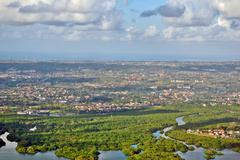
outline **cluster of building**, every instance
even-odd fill
[[[232,130],[220,129],[216,129],[200,130],[195,130],[189,129],[188,128],[187,133],[197,134],[198,135],[209,136],[217,138],[217,137],[226,138],[240,138],[240,130]]]
[[[18,111],[17,114],[20,115],[24,115],[39,116],[49,116],[50,115],[50,111],[48,110],[32,110],[28,109],[23,111]]]
[[[92,111],[107,112],[141,108],[147,106],[163,104],[190,103],[200,103],[204,106],[223,104],[224,105],[240,105],[240,93],[239,70],[236,69],[239,64],[217,63],[210,63],[196,62],[192,63],[156,62],[103,62],[105,63],[96,62],[86,63],[83,62],[79,63],[31,63],[32,70],[27,70],[25,65],[30,65],[25,63],[13,64],[17,67],[0,70],[0,106],[19,106],[27,108],[33,106],[42,106],[47,107],[46,104],[50,104],[49,108],[59,106],[64,106],[73,111]],[[235,70],[232,66],[236,65]]]

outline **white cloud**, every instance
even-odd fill
[[[184,6],[185,6],[185,11],[182,15],[181,17],[164,17],[164,19],[163,19],[166,23],[170,25],[183,27],[188,26],[208,26],[212,24],[216,15],[217,15],[217,11],[214,8],[214,7],[209,0],[170,0],[169,3],[176,3],[176,1]]]
[[[231,28],[227,28],[223,25],[224,26],[221,26],[217,24],[214,24],[208,27],[198,26],[200,27],[169,27],[165,29],[162,31],[163,39],[170,41],[239,41],[240,39],[240,30],[235,30]]]
[[[217,20],[219,16],[220,17],[227,19],[236,19],[240,20],[240,4],[239,0],[167,0],[166,4],[163,5],[153,10],[149,10],[142,12],[141,17],[148,17],[153,15],[161,15],[164,22],[169,25],[174,26],[180,27],[203,26],[209,26],[216,22],[216,18]],[[163,14],[159,14],[159,11],[163,12],[164,11],[164,14]],[[163,8],[166,8],[166,10],[160,10]],[[165,16],[165,14],[166,14],[170,16]]]
[[[167,28],[162,31],[163,35],[164,38],[167,39],[171,39],[176,36],[173,35],[180,29],[172,27],[169,27]]]
[[[140,19],[132,26],[124,22],[123,12],[118,5],[118,0],[2,0],[0,3],[0,37],[3,39],[8,37],[17,38],[25,37],[36,38],[61,38],[67,40],[100,40],[104,41],[115,40],[172,40],[182,41],[233,40],[240,40],[239,31],[240,33],[240,4],[239,0],[167,0],[166,4],[161,6],[157,6],[145,13],[152,15],[159,15],[159,22],[151,22],[151,25],[145,25],[148,27],[138,26],[142,24]],[[122,0],[126,4],[129,2]]]
[[[19,25],[40,24],[62,26],[72,26],[76,25],[85,26],[93,26],[97,29],[102,29],[106,30],[110,29],[110,30],[119,28],[121,25],[121,16],[116,8],[116,0],[62,0],[21,0],[17,1],[9,0],[5,0],[0,2],[0,23],[8,25]]]
[[[217,8],[224,17],[229,18],[235,18],[240,19],[240,1],[238,0],[215,0],[215,4]]]
[[[131,40],[135,39],[135,35],[137,34],[137,29],[135,27],[131,26],[125,29],[126,35],[126,36],[120,39],[124,40]]]
[[[148,17],[156,15],[160,15],[164,17],[178,17],[182,16],[182,15],[185,11],[185,6],[182,4],[176,1],[168,1],[166,4],[156,8],[152,10],[147,10],[143,12],[142,12],[140,16],[143,17]]]
[[[145,30],[144,35],[144,37],[153,37],[157,35],[158,35],[159,32],[156,26],[155,25],[151,25]]]
[[[90,13],[97,12],[99,13],[106,12],[114,10],[116,5],[116,1],[114,0],[101,0],[101,4],[99,1],[95,0],[42,0],[28,1],[20,0],[21,2],[21,6],[19,9],[20,12],[32,13],[47,12],[66,12],[85,13]]]
[[[166,24],[166,28],[162,29],[162,38],[166,40],[189,41],[201,41],[214,40],[218,41],[227,40],[239,40],[240,20],[240,4],[239,0],[169,0],[165,3],[169,6],[176,6],[176,4],[180,4],[177,6],[184,6],[185,10],[180,16],[165,16],[161,14],[161,19],[164,24]],[[156,10],[149,10],[142,13],[141,17],[144,13],[145,17],[156,15]],[[166,6],[165,4],[161,6]]]
[[[231,26],[231,25],[230,21],[227,20],[222,17],[218,17],[217,22],[218,25],[225,28],[230,28]]]

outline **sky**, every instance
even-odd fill
[[[0,3],[0,59],[21,59],[26,60],[30,59],[39,60],[134,60],[214,60],[220,61],[229,60],[240,60],[240,0],[130,0],[2,0]]]

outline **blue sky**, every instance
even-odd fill
[[[240,60],[240,9],[240,4],[238,0],[151,0],[144,1],[134,0],[5,0],[0,2],[0,51],[1,59],[54,59],[69,60],[73,59],[116,60]]]

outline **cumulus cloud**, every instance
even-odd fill
[[[7,6],[7,7],[12,8],[17,8],[21,6],[21,3],[18,1],[14,1],[16,2],[9,3]]]
[[[233,20],[231,23],[231,28],[236,29],[240,29],[240,20]]]
[[[101,2],[98,0],[14,0],[5,0],[0,2],[0,23],[10,25],[20,25],[41,24],[62,26],[87,25],[91,27],[94,26],[99,29],[110,30],[119,28],[121,24],[121,16],[119,12],[116,8],[116,0],[101,0]]]
[[[230,21],[227,20],[221,17],[218,17],[217,21],[217,25],[218,25],[224,28],[230,28],[231,24]]]
[[[144,37],[153,37],[158,35],[159,33],[159,32],[156,26],[155,25],[151,25],[147,28],[146,29],[144,33]]]
[[[199,31],[199,29],[194,28],[196,27],[191,27],[186,30],[185,28],[167,27],[169,28],[164,29],[162,32],[163,38],[167,40],[182,41],[203,41],[204,39],[204,35],[197,33],[197,34],[195,33]]]
[[[163,22],[168,24],[168,25],[181,27],[202,26],[209,26],[216,22],[216,20],[220,17],[226,21],[231,21],[227,23],[231,23],[232,28],[237,28],[238,24],[238,20],[240,20],[240,9],[239,11],[240,5],[239,0],[210,0],[212,1],[206,0],[168,0],[165,5],[163,5],[155,9],[151,10],[147,10],[141,13],[140,17],[147,17],[155,15],[161,15],[162,17]]]
[[[236,30],[229,28],[224,27],[217,24],[214,24],[208,27],[199,26],[197,27],[171,27],[173,26],[168,27],[163,30],[162,31],[162,35],[164,40],[173,41],[239,41],[240,37],[240,30]]]
[[[140,16],[143,17],[148,17],[156,15],[160,15],[166,17],[179,17],[183,14],[185,10],[185,6],[180,3],[168,3],[166,4],[161,6],[153,10],[147,10],[143,12],[142,12]]]
[[[215,4],[217,8],[222,15],[227,18],[233,18],[240,19],[240,4],[239,0],[215,0]]]
[[[220,14],[218,21],[220,25],[223,25],[228,28],[236,29],[240,29],[240,9],[239,11],[240,5],[239,0],[215,0],[215,6],[219,12],[219,16]]]
[[[148,17],[156,15],[161,15],[161,21],[167,26],[161,31],[162,39],[169,40],[192,41],[217,40],[239,40],[240,20],[240,5],[239,0],[183,0],[167,0],[166,4],[163,5],[152,10],[147,10],[142,12],[140,16],[143,17]]]
[[[136,39],[136,35],[140,35],[138,34],[138,30],[133,26],[131,26],[125,29],[126,35],[126,36],[121,38],[121,40],[131,40]]]
[[[114,0],[102,0],[101,3],[96,0],[54,0],[46,2],[40,0],[36,0],[39,2],[35,3],[31,3],[23,5],[19,8],[19,11],[22,12],[29,13],[48,12],[67,12],[86,13],[91,13],[98,12],[98,13],[111,11],[114,10],[114,9],[116,5],[116,1]]]
[[[38,38],[62,38],[66,40],[101,40],[105,41],[114,40],[146,40],[150,39],[157,40],[201,41],[208,40],[240,40],[240,5],[239,0],[167,0],[164,5],[153,7],[153,9],[143,11],[139,17],[159,16],[159,22],[154,22],[141,26],[140,25],[141,18],[137,19],[133,18],[133,23],[129,24],[127,19],[125,24],[123,19],[124,7],[131,1],[127,0],[121,0],[126,5],[118,5],[118,0],[2,0],[0,3],[0,37],[11,37],[16,38],[23,37]],[[134,7],[138,10],[131,10],[129,14],[139,14],[139,8]],[[131,6],[136,3],[131,3]]]
[[[181,26],[206,26],[210,24],[211,24],[214,19],[214,18],[218,12],[217,11],[214,7],[209,0],[168,0],[166,4],[161,6],[156,9],[147,11],[144,11],[141,15],[141,17],[146,17],[154,15],[160,15],[163,17],[163,21],[168,24],[170,25]]]

